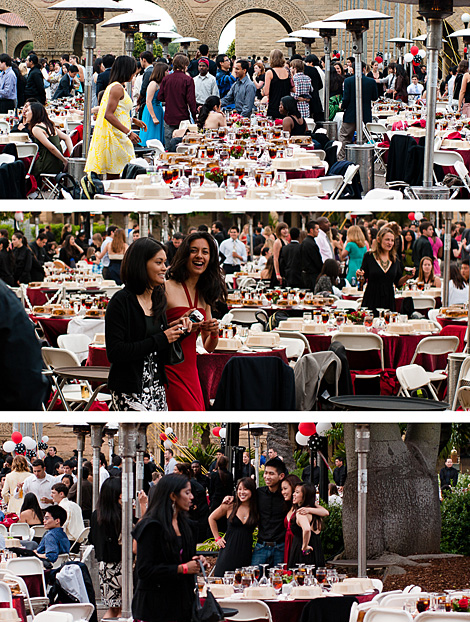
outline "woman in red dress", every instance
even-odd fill
[[[206,232],[195,232],[186,237],[179,248],[168,271],[166,286],[168,304],[167,311],[168,321],[185,316],[189,316],[196,308],[204,317],[204,321],[192,323],[192,332],[181,341],[184,354],[184,362],[174,365],[165,367],[168,380],[167,393],[168,410],[200,411],[205,409],[197,368],[196,340],[200,331],[205,351],[214,352],[218,342],[218,321],[212,318],[211,310],[218,301],[226,299],[226,288],[220,269],[217,246],[211,235]]]
[[[295,474],[290,474],[285,476],[281,483],[281,493],[285,501],[286,510],[288,509],[287,514],[284,520],[284,524],[286,531],[284,554],[284,563],[287,564],[291,545],[293,538],[293,534],[291,530],[291,521],[295,521],[295,512],[292,499],[293,497],[293,493],[297,485],[302,484],[302,480]]]

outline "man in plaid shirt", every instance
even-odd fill
[[[220,97],[221,99],[227,95],[230,90],[231,86],[235,83],[236,79],[230,72],[230,60],[226,54],[219,54],[216,58],[217,71],[216,76],[217,85],[219,90]]]
[[[309,101],[310,103],[312,85],[310,77],[304,74],[304,61],[300,59],[293,59],[291,62],[291,67],[295,88],[294,98],[296,99],[298,108],[300,113],[303,118],[309,118]]]

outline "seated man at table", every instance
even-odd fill
[[[70,550],[70,542],[63,528],[67,518],[67,514],[66,510],[58,505],[51,505],[45,509],[44,516],[44,526],[47,531],[40,541],[39,545],[33,541],[23,541],[23,547],[31,551],[41,559],[45,559],[52,563],[56,562],[60,554],[68,554]]]
[[[68,539],[75,542],[85,528],[81,509],[78,504],[68,499],[68,493],[69,491],[66,485],[62,483],[57,483],[52,486],[51,494],[54,503],[65,510],[67,514],[67,518],[62,527]]]

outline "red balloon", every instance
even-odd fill
[[[214,436],[219,437],[220,435],[220,433],[221,427],[218,426],[213,428],[212,432]]]
[[[21,433],[17,431],[12,433],[11,438],[12,441],[17,444],[21,442],[23,437]]]
[[[314,435],[316,432],[316,427],[315,423],[300,423],[298,427],[299,432],[303,435],[308,437]]]
[[[163,433],[160,433],[159,437],[162,442],[168,439],[167,435]]]
[[[375,56],[375,61],[380,64],[380,63],[384,62],[383,61],[382,57],[378,56],[376,58]]]
[[[419,49],[416,45],[412,45],[410,49],[410,53],[414,56],[419,53]]]
[[[464,47],[464,53],[467,53],[467,47]]]
[[[414,212],[410,212],[408,215],[408,219],[411,221],[414,221],[415,219],[415,214]]]

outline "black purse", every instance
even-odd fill
[[[167,365],[175,365],[184,362],[184,355],[180,340],[179,339],[169,344],[169,349],[167,357]]]
[[[199,560],[201,571],[205,581],[207,594],[205,600],[204,605],[201,605],[196,575],[194,575],[195,579],[195,598],[192,611],[191,622],[220,622],[226,619],[220,606],[212,593],[209,589],[204,567],[201,561]]]

